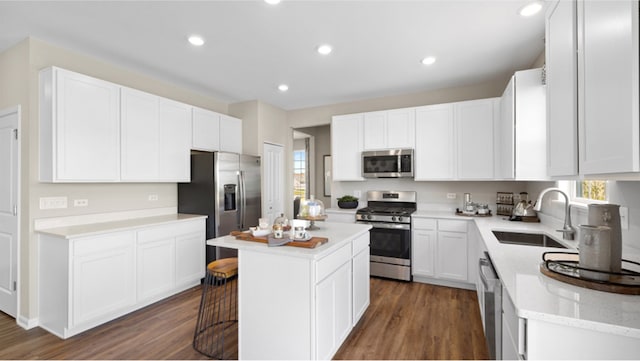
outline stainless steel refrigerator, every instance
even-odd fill
[[[226,235],[235,230],[246,230],[252,226],[256,226],[261,215],[260,170],[260,157],[221,152],[191,152],[191,183],[178,183],[178,212],[185,213],[208,215],[207,222],[206,237],[209,239]],[[207,246],[206,256],[207,264],[215,259],[237,256],[236,250]]]

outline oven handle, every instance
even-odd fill
[[[409,230],[410,230],[410,224],[391,224],[387,223],[369,222],[365,222],[359,221],[356,223],[363,224],[367,224],[372,226],[372,228],[390,229]]]

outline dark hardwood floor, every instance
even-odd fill
[[[417,283],[407,283],[371,278],[371,304],[364,316],[337,353],[334,359],[488,359],[488,353],[485,344],[475,292]],[[207,359],[193,349],[191,345],[201,293],[201,287],[195,287],[175,296],[63,341],[39,328],[24,330],[15,324],[15,320],[0,312],[0,359]],[[230,357],[237,356],[237,349],[230,351]]]
[[[336,354],[334,359],[360,359],[364,360],[379,359],[489,359],[488,350],[485,344],[476,293],[472,291],[417,283],[407,283],[371,278],[371,304],[358,324],[353,330]]]

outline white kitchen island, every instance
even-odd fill
[[[314,249],[286,246],[270,247],[262,243],[236,240],[232,235],[208,240],[208,245],[238,249],[239,268],[238,295],[239,318],[238,345],[239,359],[331,359],[369,305],[369,225],[318,222],[320,229],[310,232],[312,236],[327,237],[330,241]]]

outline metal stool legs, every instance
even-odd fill
[[[225,342],[233,342],[237,333],[237,258],[229,258],[211,262],[207,267],[207,273],[205,278],[193,342],[194,349],[210,358],[225,359]]]

